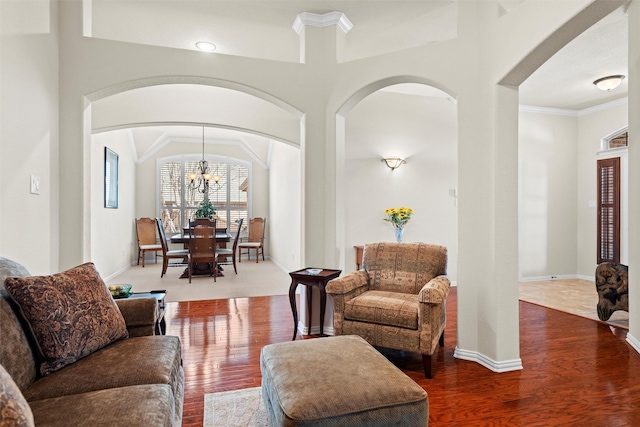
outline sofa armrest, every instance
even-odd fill
[[[361,287],[368,287],[368,274],[364,271],[360,270],[329,281],[326,287],[326,292],[335,295],[345,295]]]
[[[148,298],[143,298],[121,299],[115,300],[124,318],[130,337],[154,335],[158,313],[157,300],[152,297]]]
[[[418,295],[418,302],[425,303],[440,304],[444,302],[449,293],[450,287],[450,281],[447,276],[441,275],[435,277],[422,287]]]

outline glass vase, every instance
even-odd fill
[[[400,242],[399,243],[403,241],[403,237],[404,229],[402,228],[395,228],[395,232],[396,242]]]

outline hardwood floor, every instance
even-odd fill
[[[423,377],[421,356],[385,351],[385,355],[428,392],[430,407],[430,426],[540,426],[559,425],[592,426],[637,426],[640,419],[640,382],[636,377],[640,371],[640,356],[625,341],[625,330],[525,302],[520,302],[521,356],[524,370],[498,374],[472,362],[454,359],[453,355],[456,339],[456,290],[454,287],[447,301],[448,315],[444,349],[439,349],[432,381]],[[287,296],[274,296],[205,301],[169,303],[167,317],[168,333],[182,338],[185,375],[185,397],[183,426],[201,426],[203,421],[203,396],[207,393],[260,386],[259,356],[261,349],[265,344],[290,340],[294,325]]]

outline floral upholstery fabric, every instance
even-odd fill
[[[377,290],[417,294],[427,282],[439,275],[446,275],[447,253],[445,247],[418,243],[376,243],[378,244],[366,244],[363,255],[363,268],[368,274],[370,279],[369,290]]]
[[[27,402],[11,377],[1,364],[0,367],[0,426],[5,427],[25,427],[34,426],[34,421],[32,412]]]
[[[32,330],[44,360],[40,366],[40,373],[45,376],[68,365],[117,340],[128,337],[124,319],[93,263],[87,263],[61,273],[48,276],[36,276],[6,279],[5,288],[22,312]]]
[[[334,298],[334,335],[359,335],[372,345],[406,351],[418,352],[424,355],[433,355],[446,324],[446,300],[450,287],[450,282],[446,275],[447,251],[445,247],[420,243],[384,243],[368,243],[364,249],[362,270],[334,279],[327,284],[326,292]]]
[[[418,299],[416,295],[410,294],[396,293],[380,291],[370,291],[362,294],[357,297],[352,299],[345,304],[345,318],[358,321],[386,325],[396,326],[410,329],[417,330],[418,326]]]

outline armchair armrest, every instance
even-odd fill
[[[330,294],[339,295],[345,295],[361,287],[368,287],[368,274],[364,271],[360,270],[329,281],[326,287],[326,292]]]
[[[422,287],[418,295],[418,301],[422,303],[426,303],[439,304],[444,303],[449,292],[450,288],[450,281],[447,276],[441,275],[435,277]]]
[[[125,320],[128,332],[131,337],[138,336],[143,336],[154,335],[156,320],[157,322],[157,300],[152,297],[148,298],[120,299],[115,301]]]

